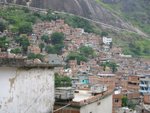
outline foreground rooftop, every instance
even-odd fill
[[[71,103],[72,106],[79,106],[79,107],[92,103],[107,97],[108,96],[112,94],[113,94],[113,90],[108,90],[104,92],[100,93],[96,95],[92,95],[92,92],[88,90],[77,90],[77,93],[75,93],[75,97]]]
[[[21,67],[32,68],[37,68],[35,67],[43,68],[47,68],[60,67],[63,65],[61,64],[55,64],[43,63],[39,63],[27,62],[27,59],[23,58],[0,58],[0,67],[8,67],[6,66],[11,67],[18,67],[23,68]]]
[[[93,95],[92,97],[91,91],[83,90],[77,90],[79,91],[75,91],[79,93],[75,93],[75,98],[74,96],[73,102],[78,102],[83,101],[89,98],[94,97]]]

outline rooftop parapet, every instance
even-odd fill
[[[113,90],[109,90],[103,93],[101,93],[95,96],[92,96],[87,99],[79,101],[73,101],[71,102],[71,106],[74,106],[79,107],[84,106],[88,104],[93,103],[100,100],[105,98],[110,95],[113,94]]]
[[[8,67],[6,66],[13,67],[18,67],[22,68],[20,67],[33,68],[37,68],[35,67],[44,68],[48,68],[61,67],[64,65],[60,64],[56,64],[42,63],[43,62],[39,63],[27,62],[27,59],[25,58],[0,58],[0,67],[6,67],[4,66]]]

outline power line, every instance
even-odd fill
[[[62,109],[71,105],[70,103],[66,105],[53,111],[53,113],[54,113]]]

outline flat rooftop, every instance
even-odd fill
[[[103,77],[112,77],[116,75],[114,74],[103,74],[99,73],[96,75]]]
[[[74,102],[78,102],[83,101],[88,99],[95,96],[92,96],[91,91],[81,90],[76,90],[80,92],[79,93],[75,93],[74,96],[73,102],[74,100]]]
[[[108,96],[113,94],[113,90],[108,90],[99,94],[95,95],[92,95],[92,92],[88,90],[76,90],[77,93],[75,93],[74,98],[71,103],[71,106],[76,106],[80,107],[94,102],[98,102],[97,101],[107,97]]]
[[[92,92],[89,90],[76,90],[74,94],[74,98],[73,99],[70,103],[71,105],[70,106],[74,107],[78,107],[85,106],[85,105],[93,103],[105,98],[109,97],[108,96],[113,94],[113,90],[108,90],[99,94],[95,95],[92,95]],[[57,105],[66,105],[66,103],[61,101],[58,101],[54,103]]]

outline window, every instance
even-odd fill
[[[117,99],[115,99],[115,103],[118,103],[120,101]]]

